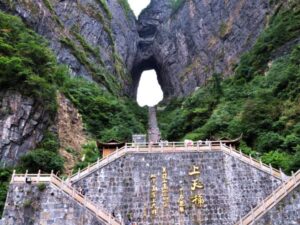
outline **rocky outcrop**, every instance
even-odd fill
[[[69,173],[78,161],[81,155],[80,153],[82,149],[82,145],[86,142],[87,138],[84,132],[84,127],[81,116],[78,111],[68,98],[66,98],[63,94],[59,94],[57,99],[58,103],[58,109],[56,123],[58,136],[60,143],[60,155],[64,156],[65,162],[65,172]]]
[[[88,0],[70,1],[46,0],[34,0],[30,1],[24,0],[18,1],[0,0],[0,8],[18,15],[32,28],[47,39],[51,48],[57,56],[58,62],[68,65],[72,73],[76,76],[82,76],[87,79],[96,81],[106,88],[117,94],[123,89],[123,93],[128,92],[131,79],[127,72],[131,70],[134,60],[138,35],[137,36],[135,18],[131,11],[117,1]]]
[[[197,1],[193,0],[152,0],[150,6],[142,12],[139,18],[138,25],[138,30],[140,38],[138,45],[138,51],[134,67],[132,71],[133,79],[132,93],[135,94],[138,82],[142,71],[146,69],[155,69],[158,74],[158,79],[164,92],[165,98],[189,94],[199,86],[205,83],[213,73],[221,73],[226,76],[231,74],[233,68],[239,60],[240,55],[250,49],[265,26],[271,10],[269,4],[270,0],[211,0],[213,1],[201,0]]]
[[[0,94],[0,161],[0,166],[15,166],[19,158],[30,150],[34,149],[38,143],[42,140],[44,131],[48,128],[50,121],[50,117],[42,104],[36,101],[31,98],[22,96],[20,93],[11,91],[1,91]]]

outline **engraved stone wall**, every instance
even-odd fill
[[[175,225],[179,224],[190,225],[204,224],[223,225],[231,225],[250,211],[250,207],[255,207],[260,201],[271,193],[282,182],[272,176],[222,152],[210,152],[178,153],[162,154],[156,153],[148,154],[144,153],[128,154],[93,173],[79,181],[74,185],[84,188],[88,197],[101,205],[127,224],[134,222],[145,225],[157,225],[166,224]],[[198,167],[195,171],[199,168],[200,174],[189,175],[194,166]],[[167,170],[167,185],[164,183],[163,168]],[[166,199],[170,202],[164,207]],[[165,197],[167,189],[168,198]],[[151,176],[156,178],[150,180]]]

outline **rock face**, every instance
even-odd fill
[[[44,131],[48,128],[50,120],[48,113],[40,103],[30,98],[22,96],[21,94],[11,91],[1,91],[0,94],[0,166],[15,166],[19,158],[30,150],[35,148],[38,143],[42,140]]]
[[[21,184],[12,184],[10,187],[2,221],[2,225],[26,225],[24,224],[39,225],[41,224],[46,225],[62,224],[75,225],[80,225],[84,224],[91,225],[104,225],[104,223],[97,219],[95,215],[64,193],[50,185],[46,185],[46,189],[42,190],[36,185],[25,184],[19,183]]]
[[[136,52],[137,34],[135,18],[131,11],[127,10],[117,0],[90,0],[68,1],[48,0],[16,1],[0,0],[0,9],[13,12],[19,16],[33,29],[48,40],[51,48],[57,56],[59,62],[68,65],[70,69],[75,76],[82,76],[87,79],[96,81],[117,94],[123,90],[123,93],[127,93],[129,89],[131,79],[127,72],[132,69]]]
[[[254,207],[280,185],[281,181],[274,177],[222,152],[208,152],[148,153],[128,154],[116,160],[78,181],[74,185],[85,189],[88,198],[121,218],[125,224],[130,221],[145,225],[151,224],[155,225],[162,224],[180,224],[189,225],[193,224],[218,225],[232,225],[240,219],[238,218],[250,212],[250,207]],[[198,195],[203,196],[204,200],[204,207],[199,207],[190,199]],[[183,188],[184,213],[180,213],[179,206],[179,201],[181,193],[180,188]],[[189,172],[193,171],[193,166],[199,167],[200,174],[189,175]],[[166,168],[167,190],[164,185],[164,166]],[[167,207],[163,208],[166,194],[168,196]],[[153,207],[157,209],[157,215],[152,214]],[[155,181],[151,181],[151,177],[156,176]],[[204,187],[200,188],[201,182]]]
[[[80,155],[81,149],[82,151],[82,146],[87,140],[86,136],[84,132],[84,125],[81,116],[78,111],[68,98],[66,98],[63,94],[59,94],[57,99],[58,103],[58,110],[56,118],[56,124],[58,136],[60,143],[60,147],[59,153],[65,158],[65,163],[64,167],[67,174],[73,169],[77,161],[79,161]]]
[[[223,73],[225,76],[230,75],[234,66],[238,61],[240,56],[251,47],[267,23],[268,16],[271,11],[269,4],[269,0],[197,0],[199,1],[191,0],[174,1],[166,0],[152,0],[150,6],[141,13],[138,22],[138,32],[140,37],[135,65],[132,71],[133,79],[132,93],[136,95],[137,85],[142,71],[146,69],[155,69],[166,98],[189,94],[195,90],[195,88],[205,83],[213,73]],[[183,2],[177,7],[171,2]]]

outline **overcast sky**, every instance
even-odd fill
[[[140,106],[146,106],[144,105],[153,106],[157,104],[163,99],[163,93],[157,79],[156,73],[153,69],[149,71],[145,71],[142,75],[140,80],[140,84],[138,88],[137,101]],[[150,2],[150,0],[128,0],[129,3],[137,18],[138,16],[142,10],[148,6]]]
[[[157,105],[163,98],[163,93],[157,79],[156,73],[154,70],[152,70],[143,72],[141,77],[137,95],[137,101],[140,106],[146,106],[144,105],[152,106]]]
[[[138,16],[142,10],[148,6],[150,2],[150,0],[128,0],[129,3],[136,16],[138,17]]]

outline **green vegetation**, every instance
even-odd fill
[[[108,72],[104,67],[100,66],[96,66],[96,65],[91,63],[91,62],[87,56],[85,51],[79,49],[76,45],[72,40],[68,38],[65,38],[61,40],[62,43],[68,47],[69,47],[72,52],[81,63],[84,64],[89,71],[92,75],[94,80],[102,84],[109,89],[110,92],[115,94],[119,92],[120,88],[113,75]]]
[[[101,87],[95,83],[89,82],[85,80],[76,78],[71,78],[67,68],[58,64],[52,52],[49,50],[47,42],[37,34],[27,28],[19,18],[2,13],[0,13],[0,84],[1,90],[15,90],[25,95],[33,98],[46,108],[54,121],[57,110],[56,96],[58,91],[64,93],[76,106],[82,114],[86,129],[92,138],[97,138],[101,140],[118,139],[122,141],[130,140],[132,133],[144,133],[146,123],[146,110],[140,110],[136,103],[129,99],[117,97],[108,92],[105,88],[115,87],[116,80],[108,80],[114,76],[91,64],[86,54],[75,46],[71,40],[68,44],[77,52],[77,57],[89,65],[94,73],[105,85]],[[47,133],[42,141],[36,149],[21,157],[19,164],[16,169],[20,172],[24,172],[27,170],[32,173],[36,173],[40,170],[45,173],[50,173],[51,171],[63,173],[63,158],[58,154],[59,142],[56,136],[52,133]],[[0,173],[1,186],[0,184],[0,213],[3,208],[8,186],[8,182],[11,174],[11,170],[1,168]],[[92,47],[87,45],[78,35],[78,40],[85,50],[92,54]],[[92,158],[87,150],[85,162],[94,161],[99,152],[95,152]],[[118,65],[120,71],[122,66]]]
[[[236,75],[223,81],[221,74],[214,74],[206,86],[201,88],[186,99],[173,100],[165,109],[158,113],[159,118],[164,138],[171,140],[182,140],[186,138],[195,140],[216,139],[226,139],[235,138],[243,134],[242,150],[256,157],[261,157],[264,162],[271,163],[276,167],[282,167],[286,172],[295,171],[300,168],[300,59],[300,46],[295,46],[291,53],[278,59],[270,64],[271,55],[277,49],[289,41],[300,35],[300,18],[299,7],[292,10],[279,12],[275,17],[269,27],[258,40],[252,50],[244,55],[236,70]]]
[[[91,141],[83,146],[83,149],[81,153],[82,154],[81,158],[82,160],[76,164],[75,169],[74,167],[74,172],[76,172],[80,169],[86,168],[88,165],[93,163],[96,162],[99,157],[99,151],[95,141]]]
[[[72,101],[79,110],[82,115],[88,131],[94,136],[102,141],[106,141],[117,138],[124,141],[131,141],[131,134],[136,133],[145,132],[146,120],[146,109],[141,109],[136,103],[131,100],[118,98],[100,89],[96,84],[88,82],[82,79],[69,79],[64,85],[62,90],[67,97]]]
[[[31,207],[33,202],[31,201],[33,200],[27,199],[26,199],[23,204],[23,207],[27,208]]]
[[[174,14],[178,11],[185,1],[186,0],[170,0],[171,2],[172,10],[172,14]]]
[[[236,76],[241,79],[245,79],[247,81],[251,80],[254,76],[262,74],[266,70],[272,54],[277,48],[283,45],[293,39],[300,36],[300,5],[295,1],[291,1],[290,9],[284,9],[278,12],[271,20],[268,28],[259,38],[257,42],[251,51],[250,51],[242,57],[239,65],[236,71]]]
[[[57,136],[49,132],[45,134],[42,142],[38,145],[37,149],[34,150],[21,157],[19,165],[17,170],[24,172],[28,170],[29,173],[38,173],[39,170],[41,170],[41,173],[51,173],[52,169],[55,173],[59,172],[60,174],[63,172],[64,162],[63,158],[58,154],[59,143]]]
[[[10,178],[11,180],[12,170],[7,168],[5,169],[0,169],[0,218],[1,218],[4,207],[8,189]]]
[[[60,27],[64,27],[63,23],[62,23],[56,14],[56,13],[50,1],[48,0],[43,0],[44,3],[46,7],[47,7],[55,21],[59,24]]]
[[[55,99],[56,91],[51,83],[56,79],[59,72],[53,65],[55,63],[55,59],[53,55],[47,47],[45,41],[24,26],[20,19],[0,13],[0,69],[0,83],[1,89],[17,89],[25,95],[32,96],[39,101],[41,101],[51,112],[55,112],[57,107]]]
[[[37,186],[38,190],[41,192],[43,192],[46,188],[46,184],[44,183],[39,183]]]
[[[127,17],[132,14],[133,14],[133,13],[129,4],[127,0],[118,0],[119,3],[125,12],[125,13]]]
[[[110,21],[112,19],[113,17],[107,4],[106,0],[97,0],[107,15]]]

